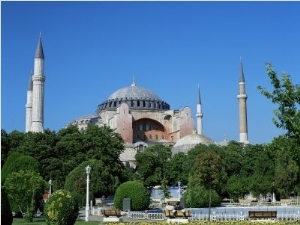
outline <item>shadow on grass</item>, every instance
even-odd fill
[[[33,222],[27,222],[22,218],[14,218],[13,221],[12,225],[47,225],[44,219],[45,218],[35,218],[34,217]],[[77,221],[76,220],[75,225],[99,225],[99,220],[98,222],[96,221],[88,221],[90,222],[82,221]]]

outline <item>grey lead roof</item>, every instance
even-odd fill
[[[33,86],[32,81],[32,76],[30,76],[28,87],[28,91],[32,91],[33,87],[31,86]]]
[[[128,98],[137,99],[150,99],[157,100],[161,101],[161,99],[153,92],[145,88],[140,87],[135,85],[135,83],[131,84],[133,85],[123,88],[119,89],[110,95],[108,99],[106,100],[119,99],[126,99],[124,98],[130,99]]]
[[[244,76],[243,69],[242,59],[240,57],[240,75],[239,82],[245,82]]]
[[[35,54],[35,58],[40,58],[44,59],[44,54],[42,44],[41,37],[40,37],[38,42],[37,47]]]

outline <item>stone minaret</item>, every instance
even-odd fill
[[[198,83],[198,97],[197,110],[196,114],[197,122],[197,133],[200,135],[204,134],[203,133],[202,116],[203,118],[202,109],[201,100],[200,91],[200,87]]]
[[[239,141],[245,144],[249,143],[248,138],[247,118],[247,110],[246,103],[247,97],[245,87],[245,83],[244,74],[243,70],[242,59],[240,59],[240,68],[239,87],[239,94],[237,95],[239,106],[239,138],[240,140]]]
[[[34,73],[32,76],[32,120],[31,131],[34,132],[44,132],[44,126],[43,128],[44,122],[44,84],[45,80],[44,71],[44,54],[42,45],[41,36],[40,36],[37,47],[34,60]]]
[[[27,93],[27,102],[25,106],[26,108],[26,128],[25,132],[27,132],[31,131],[32,119],[32,76],[31,74],[29,81],[29,83]]]

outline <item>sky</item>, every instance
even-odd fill
[[[98,105],[105,101],[116,90],[131,85],[133,78],[138,86],[151,90],[170,105],[171,109],[179,109],[189,106],[195,119],[198,88],[200,84],[203,119],[203,134],[218,142],[224,139],[239,141],[238,102],[237,98],[240,64],[242,58],[246,86],[248,127],[248,137],[251,144],[269,143],[284,131],[275,127],[272,121],[273,111],[278,107],[259,92],[257,86],[261,85],[269,91],[273,89],[266,71],[265,63],[270,62],[279,76],[284,72],[290,75],[294,84],[300,84],[300,2],[240,2],[164,1],[141,1],[115,2],[91,1],[87,2],[75,1],[25,2],[1,1],[1,128],[10,134],[14,129],[25,133],[25,108],[27,91],[30,75],[33,70],[34,56],[40,34],[41,34],[45,58],[44,74],[46,78],[45,85],[44,128],[57,131],[65,127],[71,121],[82,116],[95,113]]]

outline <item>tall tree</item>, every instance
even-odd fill
[[[213,152],[207,151],[206,152],[200,153],[196,158],[195,163],[191,172],[190,182],[189,183],[189,187],[199,186],[203,186],[207,189],[211,189],[215,190],[220,194],[222,191],[225,183],[227,179],[227,177],[224,164],[221,157],[217,154]]]
[[[273,119],[274,124],[279,128],[286,130],[288,136],[300,141],[300,84],[293,84],[290,75],[283,72],[281,76],[281,81],[280,79],[270,63],[266,63],[267,73],[269,77],[274,88],[271,92],[260,86],[258,86],[258,90],[275,104],[278,104],[278,109],[274,110],[274,114],[277,117]]]
[[[178,181],[180,181],[182,185],[187,185],[188,181],[189,174],[190,170],[190,166],[188,160],[187,161],[187,156],[185,153],[181,152],[180,152],[173,155],[169,162],[169,166],[167,172],[168,181],[168,185],[177,185]]]
[[[166,177],[168,166],[168,164],[172,154],[170,148],[160,144],[158,145],[154,145],[147,148],[143,151],[136,154],[136,170],[138,178],[139,179],[144,182],[145,187],[146,186],[151,186],[160,185],[162,182]]]

